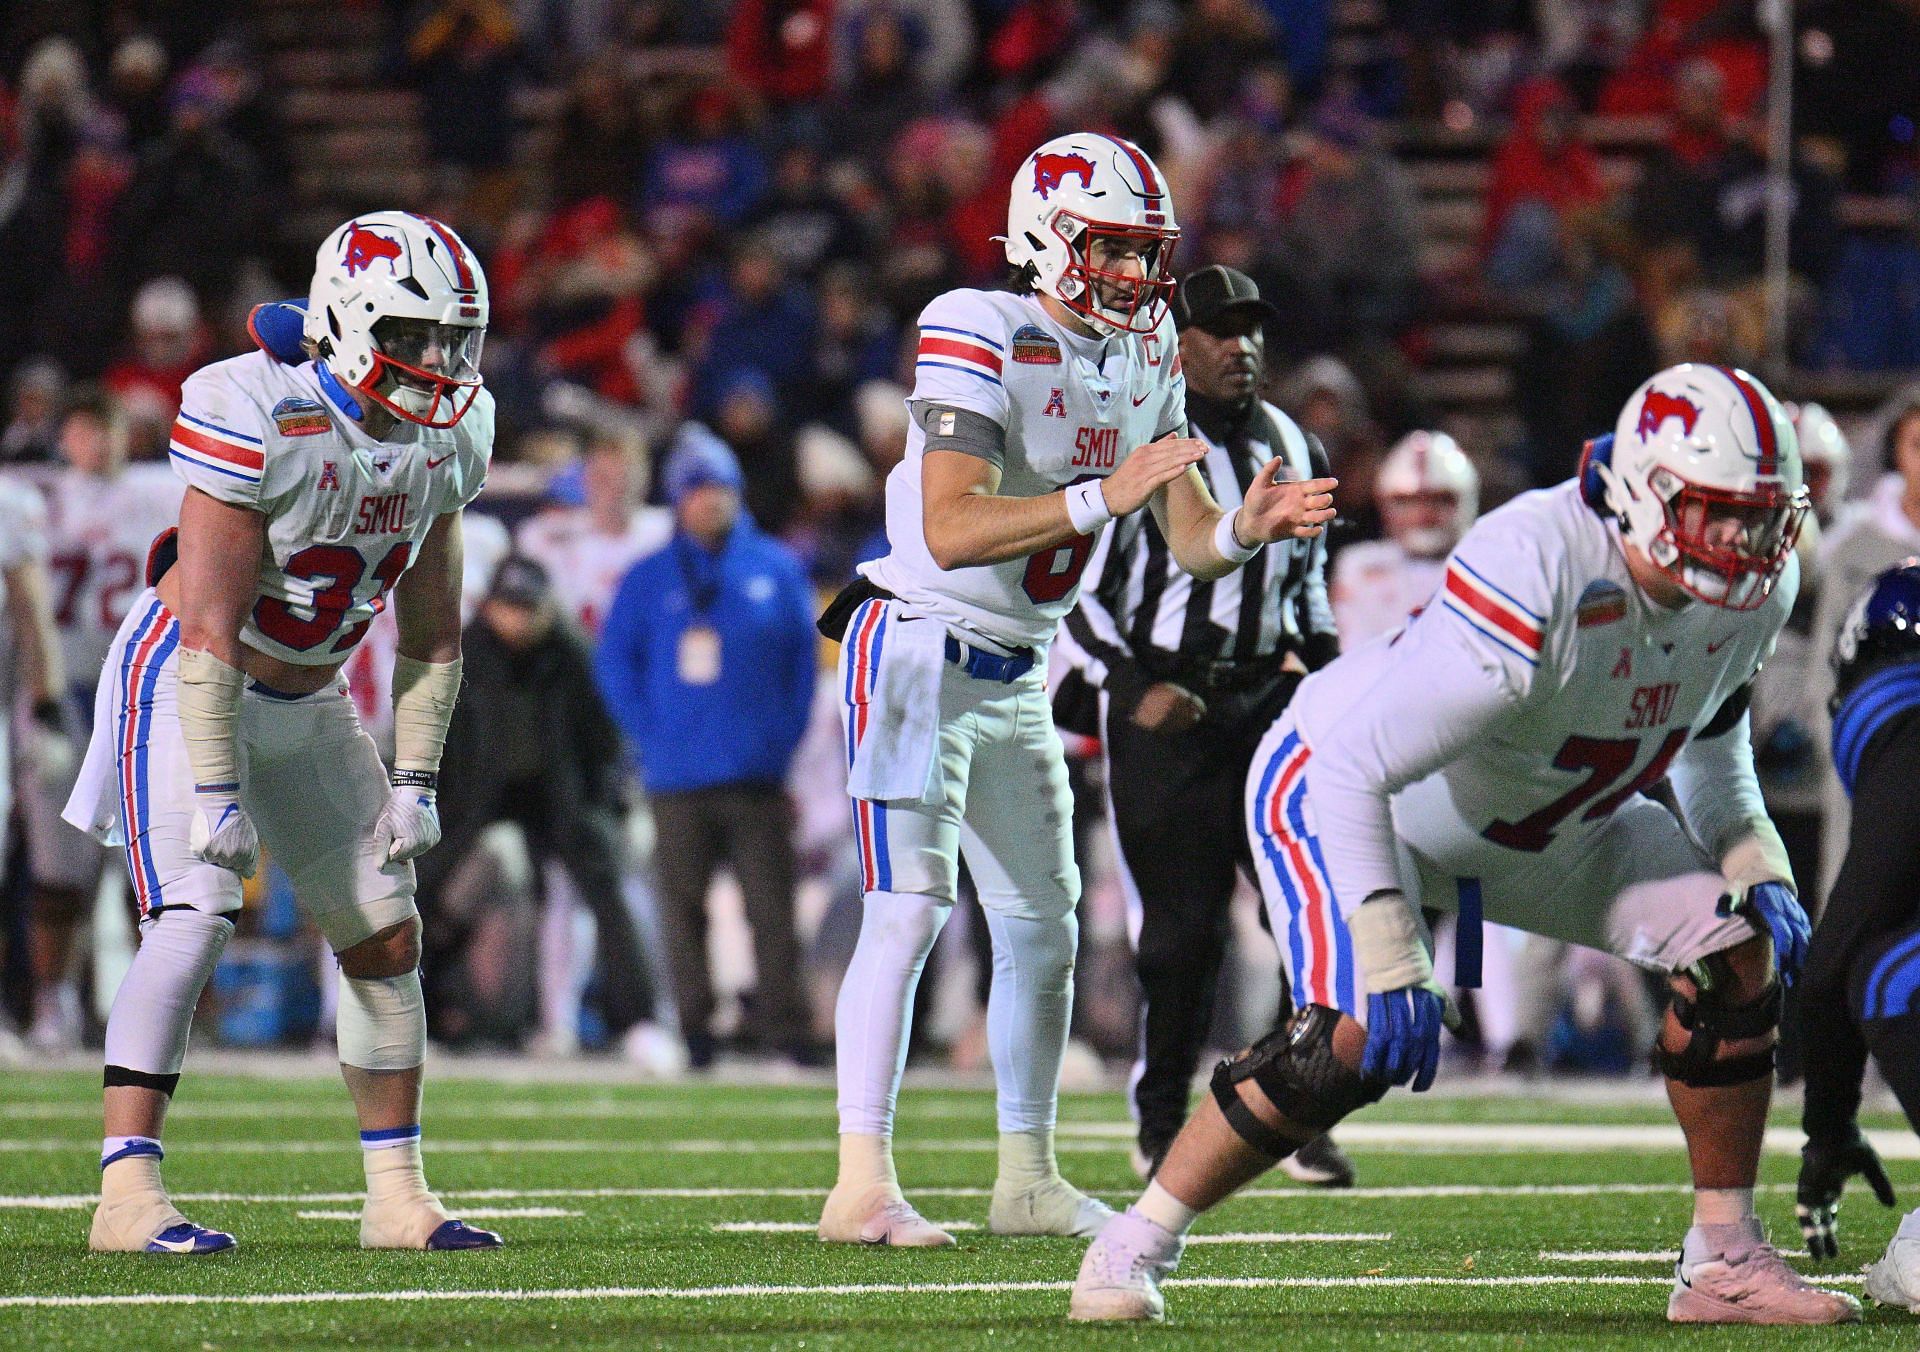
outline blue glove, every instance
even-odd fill
[[[1742,914],[1771,938],[1775,954],[1776,966],[1782,985],[1790,988],[1797,979],[1804,964],[1811,935],[1811,923],[1791,886],[1781,881],[1766,881],[1751,886],[1741,895],[1727,894],[1722,897],[1717,909],[1722,916]]]
[[[1363,1054],[1362,1073],[1366,1078],[1395,1085],[1411,1083],[1413,1092],[1423,1092],[1432,1085],[1437,1071],[1444,1004],[1442,995],[1429,986],[1413,986],[1368,996],[1367,1040]]]
[[[307,305],[303,298],[269,302],[255,306],[247,319],[248,332],[257,345],[282,364],[298,365],[308,360],[302,342]]]

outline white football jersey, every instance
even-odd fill
[[[517,549],[546,568],[562,608],[587,634],[598,635],[615,592],[633,563],[663,547],[673,536],[673,513],[664,507],[644,506],[634,509],[626,532],[612,535],[596,529],[585,507],[549,508],[523,523],[516,534]]]
[[[1332,607],[1343,652],[1406,624],[1409,617],[1429,603],[1441,584],[1446,560],[1413,558],[1394,540],[1353,542],[1335,556],[1330,586]]]
[[[1186,428],[1185,391],[1173,321],[1167,316],[1151,334],[1086,339],[1053,321],[1036,297],[961,288],[934,299],[921,314],[912,409],[932,405],[970,411],[991,419],[1006,431],[1000,496],[1037,497],[1081,481],[1109,476],[1133,448]],[[1077,599],[1082,573],[1099,536],[1088,535],[1019,560],[944,571],[933,561],[923,531],[921,477],[926,431],[918,417],[911,419],[905,458],[889,475],[885,492],[889,554],[860,568],[875,582],[917,608],[1006,647],[1045,646]]]
[[[5,573],[26,562],[46,560],[48,549],[45,503],[40,490],[17,475],[0,474],[0,606],[4,606],[7,593]]]
[[[64,467],[51,481],[48,492],[48,560],[53,615],[61,637],[68,679],[91,687],[130,605],[145,587],[146,558],[156,535],[177,522],[184,489],[164,465],[134,463],[110,479]]]
[[[1449,558],[1437,597],[1404,629],[1348,652],[1302,682],[1290,706],[1313,756],[1308,779],[1327,867],[1343,906],[1399,884],[1394,837],[1455,876],[1487,876],[1551,849],[1578,851],[1614,810],[1660,781],[1690,740],[1752,676],[1771,651],[1797,591],[1797,565],[1791,563],[1771,596],[1757,609],[1739,613],[1696,601],[1672,611],[1651,603],[1630,576],[1616,526],[1589,509],[1573,482],[1523,495],[1477,522]]]
[[[316,364],[282,365],[261,351],[206,366],[183,383],[181,411],[171,431],[170,460],[182,480],[222,501],[261,511],[268,517],[268,550],[260,571],[258,601],[239,637],[250,647],[291,664],[323,666],[343,662],[357,644],[436,519],[471,502],[485,481],[494,435],[494,402],[483,388],[456,427],[438,431],[402,421],[384,442],[373,439],[341,406],[350,395]]]

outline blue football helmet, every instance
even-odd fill
[[[1891,663],[1920,659],[1920,559],[1910,558],[1880,574],[1850,610],[1838,634],[1831,660],[1837,683],[1831,706],[1836,712],[1854,687],[1873,671]]]

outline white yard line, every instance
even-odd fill
[[[1392,1232],[1227,1232],[1215,1234],[1190,1234],[1185,1238],[1188,1245],[1244,1245],[1299,1242],[1304,1243],[1335,1242],[1384,1242],[1392,1239]]]
[[[356,1303],[700,1300],[786,1297],[1053,1292],[1068,1291],[1072,1283],[1062,1280],[1012,1282],[898,1283],[759,1285],[755,1284],[697,1287],[601,1287],[597,1288],[284,1292],[222,1295],[144,1293],[140,1294],[0,1297],[0,1308],[67,1308],[233,1305],[261,1306]],[[1453,1288],[1480,1289],[1570,1286],[1666,1286],[1670,1277],[1603,1274],[1544,1274],[1478,1277],[1427,1276],[1277,1277],[1218,1277],[1174,1278],[1164,1285],[1177,1289],[1296,1289]],[[1830,1282],[1861,1282],[1865,1277],[1855,1274],[1821,1279]]]
[[[1540,1251],[1537,1256],[1540,1261],[1566,1263],[1673,1263],[1678,1261],[1679,1253],[1673,1250],[1574,1250],[1570,1251]],[[1789,1258],[1804,1258],[1808,1256],[1805,1250],[1781,1250],[1782,1255]],[[1820,1280],[1830,1280],[1825,1275]]]
[[[1693,1190],[1685,1184],[1602,1184],[1534,1185],[1424,1185],[1365,1187],[1337,1190],[1298,1187],[1248,1189],[1234,1195],[1242,1199],[1303,1201],[1382,1200],[1440,1198],[1495,1198],[1690,1195]],[[683,1199],[687,1200],[786,1198],[824,1201],[825,1191],[815,1187],[609,1187],[595,1188],[479,1189],[440,1191],[442,1199],[499,1200]],[[174,1201],[255,1204],[314,1204],[359,1202],[363,1195],[355,1192],[250,1193],[207,1191],[172,1193]],[[65,1210],[90,1209],[98,1203],[98,1194],[0,1195],[0,1209]],[[979,1187],[915,1187],[913,1197],[978,1198],[990,1196],[991,1189]],[[1791,1183],[1758,1186],[1761,1193],[1789,1193],[1795,1190]],[[1119,1191],[1100,1190],[1103,1196],[1125,1198],[1135,1195],[1133,1188]]]
[[[1341,1124],[1337,1138],[1349,1148],[1390,1148],[1397,1151],[1451,1154],[1535,1152],[1614,1153],[1625,1151],[1681,1151],[1685,1141],[1677,1125],[1487,1123],[1483,1124],[1408,1124],[1359,1122]],[[429,1136],[428,1151],[437,1154],[742,1154],[761,1155],[826,1154],[837,1150],[836,1137],[824,1132],[807,1138],[771,1140],[715,1139],[651,1139],[644,1135],[600,1139],[466,1140]],[[345,1133],[335,1139],[221,1141],[217,1148],[226,1153],[325,1153],[353,1151],[356,1143]],[[895,1141],[895,1153],[989,1153],[998,1149],[994,1138],[985,1134],[962,1138],[917,1138],[909,1134]],[[1886,1129],[1864,1133],[1884,1160],[1920,1160],[1920,1139],[1910,1131]],[[91,1149],[98,1138],[0,1138],[0,1153],[63,1152]],[[1805,1139],[1799,1128],[1778,1127],[1767,1131],[1764,1146],[1772,1154],[1798,1156]],[[1061,1139],[1055,1147],[1061,1152],[1102,1153],[1116,1149],[1118,1137],[1103,1128],[1101,1137]]]
[[[818,1221],[785,1222],[781,1221],[716,1222],[709,1228],[715,1233],[815,1233],[818,1228]],[[929,1223],[951,1232],[979,1231],[981,1227],[977,1222],[963,1221],[938,1220]]]
[[[460,1207],[460,1219],[551,1218],[577,1218],[584,1215],[582,1211],[549,1207],[494,1208],[484,1207]],[[359,1221],[362,1213],[358,1210],[302,1210],[295,1213],[298,1219],[314,1221]]]

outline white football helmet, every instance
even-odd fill
[[[446,428],[458,423],[482,386],[479,363],[489,309],[487,280],[476,257],[451,229],[433,218],[397,211],[381,211],[352,219],[332,232],[318,249],[303,334],[332,375],[398,417],[429,427]]]
[[[1399,441],[1382,462],[1375,481],[1375,493],[1386,535],[1416,558],[1440,558],[1449,553],[1478,515],[1479,472],[1452,436],[1440,431],[1415,430]]]
[[[1016,172],[1011,190],[1005,251],[1015,269],[1029,269],[1034,288],[1053,297],[1101,333],[1150,333],[1158,325],[1173,291],[1172,255],[1179,233],[1165,179],[1149,157],[1131,142],[1102,134],[1076,133],[1052,139],[1033,152]],[[1101,239],[1139,249],[1145,276],[1096,266],[1094,247]]]
[[[1802,404],[1788,403],[1784,406],[1796,430],[1806,482],[1816,512],[1824,518],[1833,506],[1845,498],[1850,481],[1851,449],[1846,436],[1830,413],[1821,404],[1810,402]]]
[[[1685,591],[1701,600],[1732,610],[1756,609],[1771,592],[1792,552],[1808,507],[1796,434],[1779,402],[1757,379],[1740,369],[1689,362],[1666,369],[1648,380],[1630,397],[1619,416],[1609,455],[1588,467],[1600,478],[1605,508],[1618,519],[1624,536]]]

